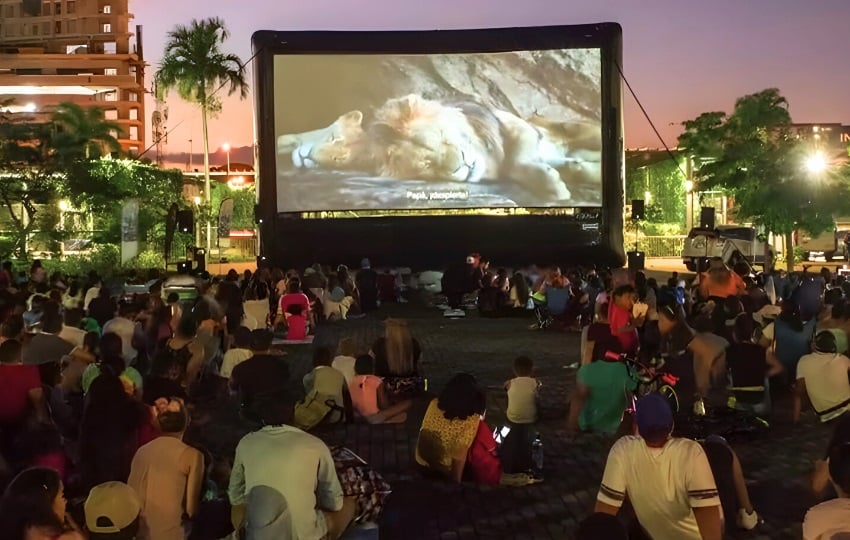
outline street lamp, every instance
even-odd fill
[[[814,174],[818,174],[822,173],[827,169],[828,163],[826,158],[822,151],[817,151],[809,156],[806,160],[805,165],[809,173]]]

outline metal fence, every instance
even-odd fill
[[[638,251],[643,251],[648,258],[666,258],[681,257],[687,235],[663,236],[645,236],[641,235],[638,239]],[[627,233],[625,245],[626,251],[630,251],[634,250],[635,246],[633,238],[629,241],[629,236]]]

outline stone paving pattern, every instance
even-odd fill
[[[579,522],[592,512],[607,453],[615,438],[584,434],[568,441],[564,431],[567,402],[575,380],[575,369],[568,367],[579,360],[579,334],[573,333],[528,331],[529,318],[483,319],[472,313],[460,320],[445,320],[438,311],[414,300],[409,305],[387,305],[363,319],[321,325],[314,344],[334,347],[341,336],[354,336],[368,345],[383,332],[382,320],[388,316],[405,317],[424,351],[421,366],[429,381],[429,389],[436,394],[456,371],[472,372],[488,390],[487,422],[497,426],[505,421],[506,395],[501,385],[511,377],[512,358],[524,353],[533,359],[537,375],[541,380],[541,420],[538,424],[544,443],[544,483],[521,488],[491,487],[468,484],[457,485],[423,478],[416,470],[413,454],[427,400],[416,402],[405,424],[376,426],[355,424],[326,428],[316,434],[330,444],[344,444],[359,454],[386,477],[394,489],[381,522],[381,539],[465,539],[478,538],[555,539],[571,538]],[[830,433],[809,415],[798,427],[778,422],[765,437],[733,445],[743,464],[753,503],[766,522],[754,532],[735,532],[731,538],[800,539],[800,522],[811,503],[802,484],[814,461],[823,453]],[[215,403],[211,422],[196,427],[188,436],[205,444],[215,455],[231,458],[237,441],[247,430],[232,402]],[[300,379],[311,365],[311,346],[289,346],[287,359],[292,375],[292,389],[301,392]]]

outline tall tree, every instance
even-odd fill
[[[2,112],[4,107],[0,105],[0,189],[0,205],[7,210],[15,233],[11,251],[18,257],[24,259],[27,255],[27,241],[37,224],[38,205],[48,202],[60,186],[62,181],[50,144],[51,129],[48,124],[34,122],[33,118]]]
[[[238,92],[243,100],[248,93],[244,64],[237,55],[222,52],[222,44],[230,37],[222,19],[214,17],[199,21],[193,19],[189,26],[178,25],[168,33],[164,54],[155,78],[157,92],[162,96],[172,89],[176,89],[181,99],[198,104],[201,110],[204,151],[204,186],[207,220],[206,251],[208,257],[211,245],[211,191],[209,169],[208,117],[220,110],[220,102],[215,95],[217,88],[227,86],[229,95]]]
[[[732,113],[709,112],[684,123],[685,130],[679,139],[679,145],[700,163],[695,179],[699,190],[720,189],[733,196],[738,220],[749,220],[771,232],[785,237],[788,270],[793,270],[793,233],[800,228],[816,236],[834,226],[834,215],[845,213],[849,194],[847,167],[834,166],[820,174],[807,170],[806,163],[815,148],[793,136],[787,102],[777,89],[767,89],[738,99]]]
[[[82,107],[72,102],[64,102],[59,104],[51,119],[56,129],[53,136],[52,145],[55,152],[62,162],[67,164],[77,160],[88,160],[98,158],[109,153],[120,153],[121,147],[113,133],[119,133],[121,128],[119,124],[106,120],[104,111],[99,107]]]

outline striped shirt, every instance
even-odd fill
[[[609,454],[597,500],[608,505],[620,507],[627,496],[630,500],[641,525],[654,540],[698,540],[702,539],[692,508],[720,506],[718,491],[706,456],[700,444],[692,440],[676,438],[670,439],[662,448],[650,448],[639,436],[626,436],[616,442]]]

